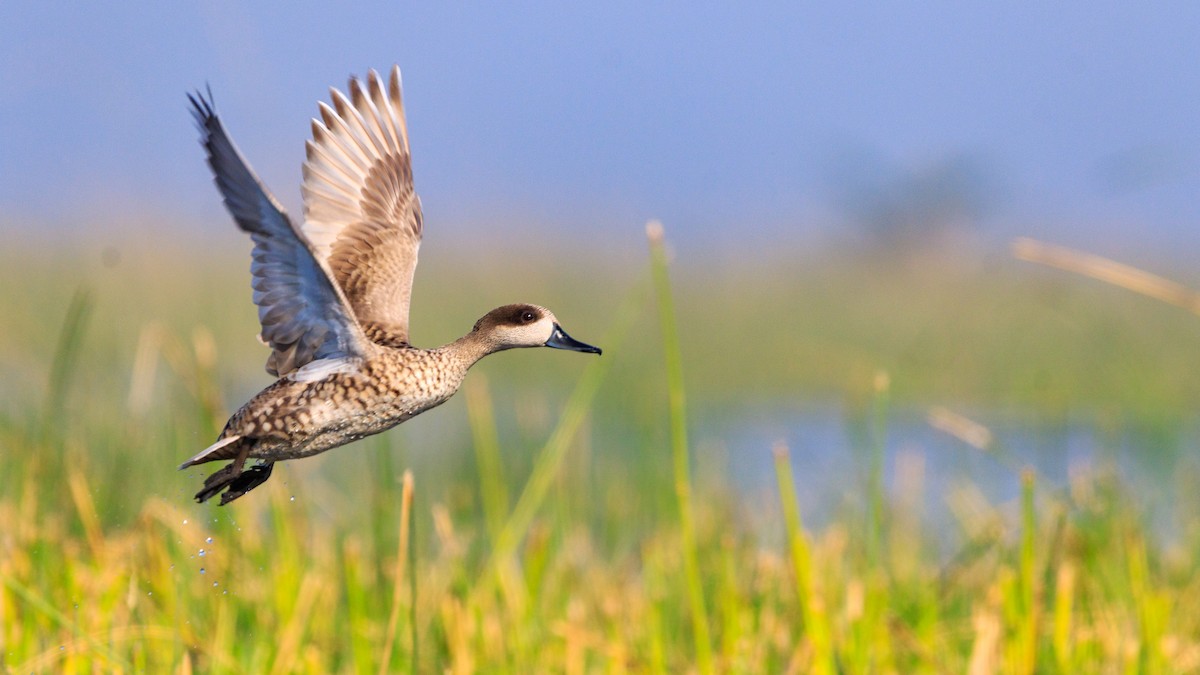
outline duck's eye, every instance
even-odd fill
[[[526,323],[533,322],[536,318],[535,313],[531,311],[527,311],[521,314],[521,320]]]

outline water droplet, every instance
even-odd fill
[[[202,548],[198,550],[198,555],[203,558],[206,554],[206,550]]]
[[[199,573],[203,575],[204,574],[206,573],[206,569],[202,567],[199,569]]]
[[[188,519],[183,519],[182,523],[183,525],[187,525],[188,523]]]
[[[65,645],[60,645],[60,651],[65,651]]]
[[[294,502],[295,501],[295,497],[294,495],[290,497],[290,501]]]
[[[146,594],[149,596],[152,596],[152,591],[150,591]]]
[[[174,564],[171,564],[169,567],[170,570],[173,570],[175,566]]]
[[[206,537],[206,543],[212,544],[214,540],[213,539],[212,537],[208,537],[207,539]]]
[[[214,586],[212,587],[216,587],[220,584],[216,581],[214,581],[212,585]]]

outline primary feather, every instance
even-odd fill
[[[370,347],[340,288],[322,260],[314,257],[304,234],[296,229],[282,208],[261,183],[229,138],[214,110],[211,99],[198,94],[189,97],[216,184],[228,209],[241,229],[251,234],[254,244],[251,269],[254,302],[258,305],[262,341],[273,349],[265,368],[271,375],[284,376],[314,360],[367,357]]]

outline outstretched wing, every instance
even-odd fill
[[[331,88],[332,106],[320,104],[320,120],[312,120],[313,139],[307,143],[303,188],[305,219],[302,229],[318,258],[326,263],[359,322],[371,338],[407,342],[411,289],[422,231],[420,201],[414,191],[408,139],[402,99],[399,68],[394,65],[386,88],[377,72],[370,71],[365,87],[356,79],[349,80],[349,97]]]
[[[265,369],[273,375],[284,376],[315,360],[362,358],[370,347],[341,293],[323,264],[314,257],[303,235],[297,232],[281,207],[262,185],[226,134],[213,106],[210,92],[207,98],[198,92],[189,96],[216,184],[228,209],[241,229],[249,233],[254,241],[251,269],[254,301],[258,307],[262,341],[273,348]]]

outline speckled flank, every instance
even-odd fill
[[[247,456],[267,460],[292,459],[309,456],[384,431],[446,401],[458,390],[470,364],[460,357],[460,351],[450,349],[426,350],[409,348],[383,350],[378,359],[365,363],[359,372],[340,374],[312,383],[302,383],[283,378],[257,395],[231,418],[221,437],[238,435],[255,441]],[[227,452],[221,459],[232,458],[237,452]]]

